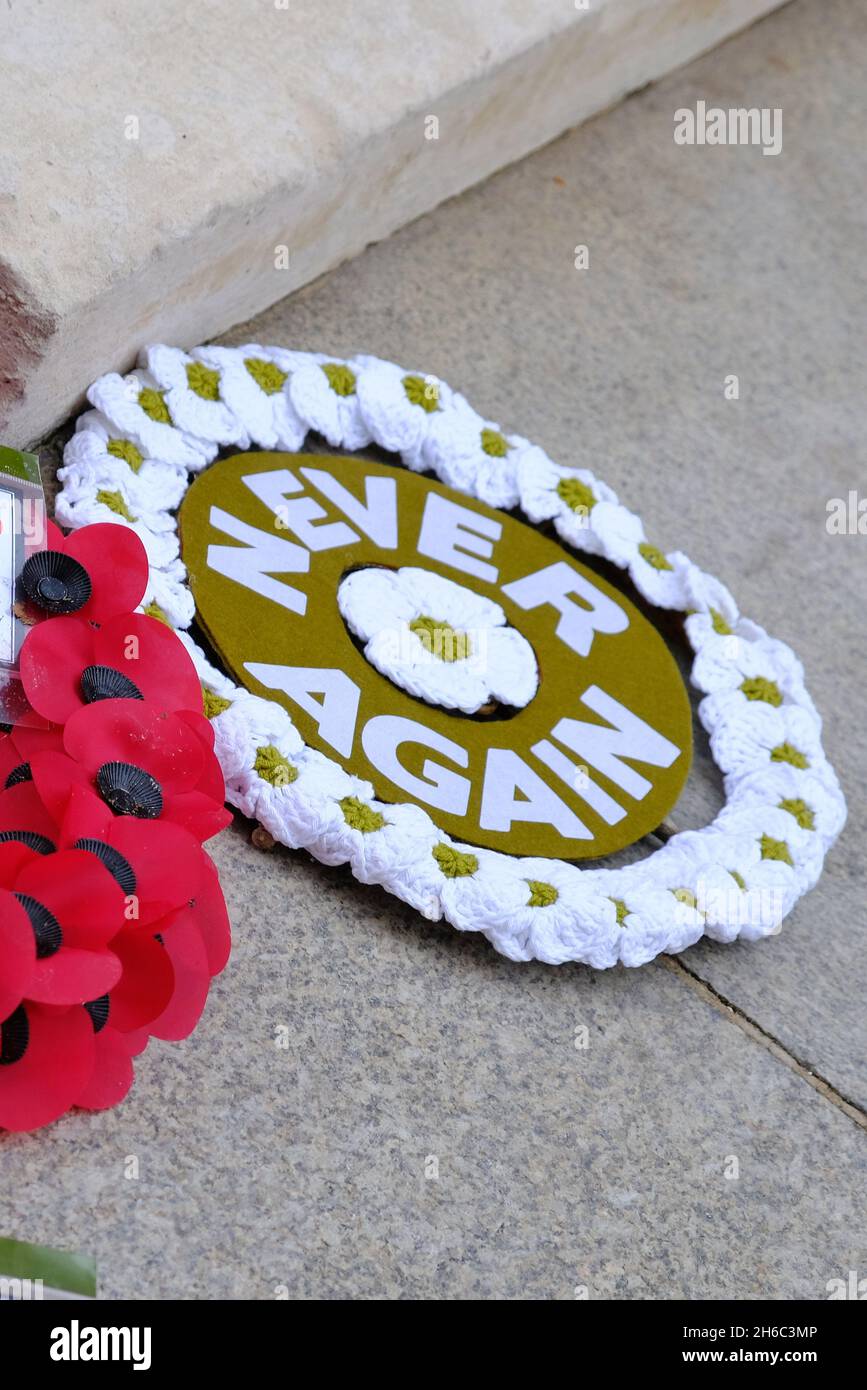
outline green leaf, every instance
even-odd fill
[[[96,1265],[92,1257],[16,1240],[0,1236],[0,1278],[41,1279],[46,1288],[52,1288],[92,1298],[96,1297]]]

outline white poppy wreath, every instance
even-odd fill
[[[845,800],[820,743],[821,725],[794,652],[741,614],[727,588],[679,552],[664,553],[647,541],[641,520],[588,470],[558,466],[539,448],[478,415],[464,398],[439,380],[366,355],[346,360],[252,344],[236,348],[149,348],[130,376],[105,375],[87,392],[91,405],[66,447],[55,514],[68,527],[106,520],[133,527],[147,548],[151,580],[142,607],[177,628],[197,665],[231,804],[259,822],[277,840],[332,865],[348,863],[360,882],[381,885],[433,921],[444,917],[459,930],[480,931],[510,959],[634,966],[687,947],[706,934],[716,940],[757,939],[775,932],[797,899],[814,885],[846,817]],[[551,522],[563,542],[626,569],[639,592],[653,605],[685,613],[686,634],[696,654],[690,679],[703,695],[698,711],[725,782],[726,805],[710,826],[677,833],[648,858],[623,868],[583,869],[557,860],[515,857],[451,841],[419,805],[378,802],[372,786],[303,743],[284,707],[240,689],[212,666],[186,632],[195,614],[179,547],[176,514],[190,477],[211,464],[222,446],[298,451],[311,429],[345,452],[374,444],[399,455],[404,465],[499,508],[519,507],[530,522]],[[517,702],[531,698],[537,677],[535,663],[519,642],[494,665]],[[365,596],[341,585],[341,609],[377,665],[377,629]],[[451,688],[452,707],[474,708],[503,688],[468,680]],[[477,599],[488,611],[473,618],[499,643],[505,631],[498,606]],[[387,673],[410,691],[418,673],[398,660]],[[392,581],[391,610],[403,611],[400,572]],[[441,687],[420,697],[445,701]]]

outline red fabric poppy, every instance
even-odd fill
[[[95,793],[93,781],[87,769],[65,754],[51,752],[32,756],[30,760],[31,773],[41,801],[47,813],[56,824],[63,824],[69,813],[73,798],[81,796],[86,792]],[[231,823],[232,815],[223,805],[201,791],[194,790],[162,797],[162,811],[159,819],[176,824],[191,833],[200,843],[212,837]]]
[[[31,779],[31,773],[28,765],[31,754],[49,749],[62,750],[62,730],[56,727],[26,726],[17,726],[10,734],[0,735],[0,790]]]
[[[104,667],[131,682],[144,699],[160,709],[202,711],[201,685],[191,658],[170,627],[144,614],[123,613],[98,628],[78,615],[54,618],[34,626],[23,644],[20,661],[22,685],[31,706],[44,718],[61,723],[86,703],[80,679],[87,668]]]
[[[113,523],[95,523],[72,532],[64,537],[57,527],[49,522],[47,548],[67,554],[86,570],[91,583],[91,595],[88,601],[78,612],[79,616],[102,624],[119,614],[132,612],[140,604],[148,583],[149,565],[145,548],[136,533],[125,525]]]
[[[203,769],[196,788],[221,806],[225,801],[225,779],[220,765],[214,753],[215,736],[211,723],[204,715],[191,710],[178,710],[179,716],[192,730],[201,744],[203,753]]]
[[[203,842],[213,837],[230,824],[232,820],[232,813],[224,805],[216,803],[213,798],[200,791],[196,790],[191,792],[179,794],[169,799],[164,811],[164,818],[171,821],[188,830],[198,841]]]
[[[33,782],[40,800],[46,812],[57,826],[62,825],[67,814],[71,798],[79,789],[95,795],[92,779],[87,770],[63,752],[49,751],[32,755],[29,760]]]
[[[13,891],[16,887],[18,876],[27,865],[38,858],[37,852],[24,841],[20,840],[0,843],[0,886]]]
[[[174,989],[175,979],[172,961],[163,944],[148,933],[128,926],[112,941],[112,949],[119,957],[122,969],[119,980],[110,993],[110,1018],[114,1027],[124,1032],[147,1027],[150,1033],[152,1023],[168,1005]]]
[[[209,970],[212,976],[221,973],[228,961],[231,948],[231,929],[228,913],[217,870],[212,860],[202,851],[206,866],[202,881],[194,902],[191,906],[195,912],[195,919],[205,945]]]
[[[132,531],[112,524],[88,527],[66,538],[49,522],[48,548],[64,552],[87,571],[91,597],[74,615],[46,618],[27,635],[22,654],[23,683],[31,706],[31,721],[0,741],[0,1128],[27,1130],[49,1122],[73,1105],[99,1110],[121,1101],[133,1082],[133,1059],[153,1036],[174,1040],[188,1036],[202,1014],[212,977],[226,965],[231,933],[217,872],[200,843],[230,822],[212,728],[201,712],[201,688],[193,663],[171,630],[132,610],[142,598],[148,573],[145,551]],[[76,567],[54,562],[32,584],[64,581],[72,598],[88,588]]]
[[[36,944],[36,957],[26,989],[26,999],[50,1005],[81,1004],[108,992],[121,976],[121,961],[107,946],[123,924],[124,896],[119,886],[99,861],[83,851],[63,850],[45,857],[15,842],[0,845],[0,882],[15,895],[28,917]]]
[[[84,841],[92,842],[84,847],[101,858],[120,884],[126,895],[125,920],[143,926],[158,921],[196,896],[206,868],[212,864],[195,837],[182,827],[166,819],[144,820],[127,816],[116,816],[101,798],[87,788],[73,788],[59,837],[60,845],[74,847]],[[105,853],[105,846],[115,854]]]
[[[0,892],[0,1021],[5,1020],[19,1005],[25,996],[36,961],[36,950],[34,934],[27,913],[11,891],[2,888]]]
[[[85,1010],[81,1008],[55,1010],[28,1001],[2,1027],[3,1046],[1,1055],[6,1059],[0,1066],[0,1127],[17,1132],[33,1130],[56,1119],[68,1110],[83,1091],[93,1073],[95,1050],[93,1026]]]
[[[119,1103],[128,1094],[134,1079],[133,1057],[143,1051],[149,1039],[145,1030],[122,1032],[108,1024],[99,1028],[94,1024],[94,1062],[92,1071],[84,1088],[76,1097],[74,1104],[78,1107],[93,1111],[107,1109]]]
[[[143,701],[122,699],[110,699],[80,708],[65,723],[63,738],[65,751],[94,777],[105,764],[117,762],[134,766],[149,774],[158,782],[164,795],[193,790],[202,774],[204,757],[201,742],[182,718]]]
[[[75,1098],[75,1106],[90,1110],[100,1110],[112,1107],[125,1098],[132,1086],[134,1078],[133,1061],[126,1042],[128,1035],[105,1027],[94,1037],[94,1064],[86,1084]]]
[[[53,520],[46,518],[46,549],[62,550],[66,538],[64,532]]]
[[[211,981],[206,949],[193,909],[182,909],[169,924],[161,926],[160,934],[163,949],[172,966],[174,987],[171,997],[159,1015],[148,1024],[148,1031],[153,1036],[166,1041],[180,1041],[190,1035],[198,1023],[206,1003]]]
[[[48,852],[57,847],[58,837],[57,826],[47,810],[32,779],[15,785],[0,792],[0,838],[10,838],[22,832],[27,832],[44,838],[49,844],[45,847]]]

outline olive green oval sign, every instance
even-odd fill
[[[653,830],[675,805],[691,760],[691,707],[678,668],[658,632],[621,593],[535,529],[418,474],[358,457],[249,453],[220,460],[192,483],[181,508],[181,539],[200,625],[229,672],[253,693],[284,705],[305,741],[372,783],[380,801],[418,803],[453,838],[513,854],[579,859],[611,854]]]

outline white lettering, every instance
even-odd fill
[[[630,625],[627,613],[616,603],[562,560],[503,586],[503,593],[525,611],[549,604],[561,614],[555,634],[582,657],[588,655],[596,632],[611,634],[623,632]],[[581,601],[577,604],[570,595],[575,595]]]
[[[287,495],[301,492],[302,486],[290,471],[284,469],[248,475],[241,480],[279,519],[281,528],[290,530],[303,545],[314,552],[343,547],[359,541],[360,537],[344,522],[339,521],[321,524],[327,513],[314,499],[306,495],[287,501]]]
[[[209,520],[214,528],[244,543],[243,547],[208,545],[207,564],[211,569],[294,612],[303,615],[306,611],[307,598],[304,592],[269,577],[274,574],[307,573],[310,562],[309,551],[289,541],[255,528],[217,507],[212,506]]]
[[[593,839],[592,834],[553,790],[512,749],[492,748],[488,751],[483,788],[480,825],[483,830],[509,831],[514,821],[550,824],[564,837],[570,839]],[[514,795],[517,790],[523,794],[520,799]]]
[[[439,810],[458,816],[466,815],[470,791],[468,779],[426,758],[420,778],[409,772],[400,762],[397,752],[402,744],[411,743],[430,748],[461,767],[468,766],[468,753],[460,745],[413,720],[398,716],[379,715],[370,719],[362,732],[362,746],[371,763],[401,789]]]
[[[552,730],[552,737],[558,740],[637,800],[643,799],[652,788],[652,784],[621,761],[624,757],[664,768],[670,767],[680,755],[680,749],[594,684],[583,693],[582,702],[609,722],[611,728],[566,718],[559,721]]]
[[[245,668],[257,680],[270,689],[280,690],[288,696],[316,722],[320,736],[344,757],[351,756],[361,691],[357,684],[345,673],[335,668],[309,668],[257,663],[245,663]]]
[[[438,494],[430,492],[426,501],[417,548],[420,553],[490,583],[497,583],[498,569],[473,556],[491,557],[493,551],[493,542],[501,538],[502,525],[492,518],[485,517]]]
[[[300,469],[303,475],[381,549],[395,549],[398,543],[397,490],[396,478],[371,476],[365,476],[365,500],[363,504],[331,474],[323,470],[307,467]]]

